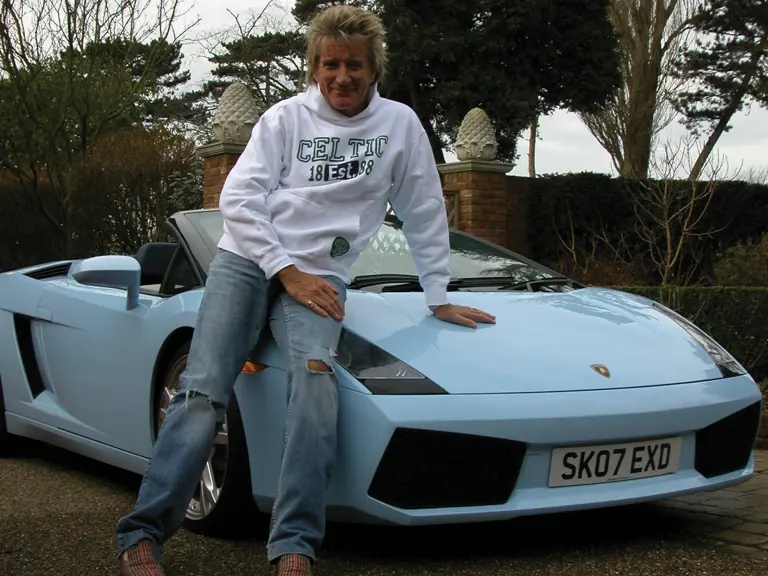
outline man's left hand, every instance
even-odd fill
[[[440,320],[457,324],[473,328],[477,328],[477,323],[495,324],[495,316],[476,308],[450,304],[446,304],[438,307],[434,310],[434,315]]]

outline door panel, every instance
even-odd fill
[[[150,429],[150,395],[152,360],[139,357],[147,312],[161,298],[141,293],[139,307],[126,311],[126,290],[84,286],[73,282],[49,288],[40,302],[40,307],[51,311],[51,321],[40,324],[42,346],[41,359],[45,364],[57,402],[72,418],[57,423],[60,428],[130,452],[138,452],[145,442]]]
[[[49,319],[50,315],[49,311],[39,309],[39,304],[44,293],[48,288],[48,284],[20,274],[0,275],[0,310],[22,315],[33,318]]]

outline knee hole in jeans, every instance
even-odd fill
[[[312,353],[306,355],[307,359],[305,363],[306,368],[310,373],[327,375],[333,373],[334,371],[332,367],[333,359],[336,355],[335,350],[316,346]]]
[[[307,370],[311,372],[330,373],[332,372],[332,368],[325,361],[319,360],[309,359],[306,363]]]

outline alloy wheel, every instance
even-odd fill
[[[228,442],[227,421],[225,416],[224,423],[214,439],[198,485],[188,506],[187,519],[194,521],[202,520],[210,514],[218,502],[220,497],[225,478],[228,454]],[[184,362],[179,361],[174,367],[162,390],[158,405],[157,423],[156,430],[159,431],[167,413],[169,405],[178,389],[178,378],[183,370]]]

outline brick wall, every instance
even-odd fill
[[[459,229],[468,233],[501,245],[507,245],[507,222],[508,216],[507,183],[504,173],[473,170],[449,172],[443,173],[443,184],[445,189],[459,191],[459,212],[458,225]]]
[[[239,154],[227,153],[204,158],[204,189],[203,208],[218,208],[220,194],[227,176],[239,158]]]

